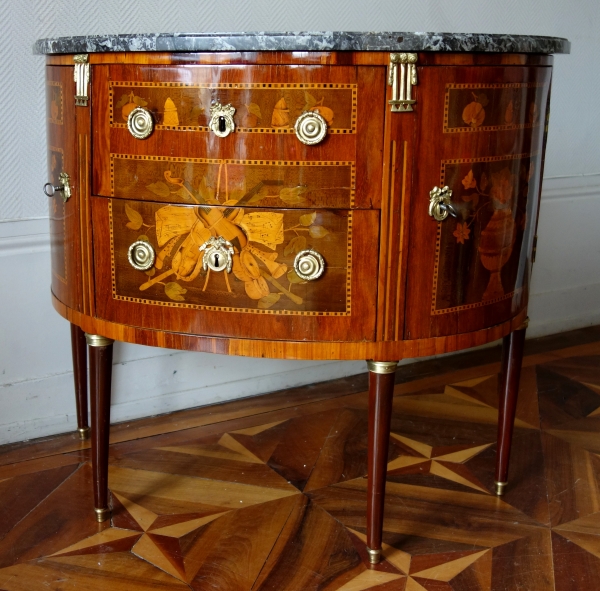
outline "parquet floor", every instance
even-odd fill
[[[438,373],[424,377],[399,373],[395,392],[384,529],[384,562],[370,569],[365,549],[367,401],[364,376],[117,426],[113,430],[109,481],[112,494],[113,522],[97,525],[92,512],[89,452],[72,434],[0,449],[0,591],[186,590],[397,591],[563,591],[600,589],[600,341],[528,355],[524,362],[508,492],[501,500],[492,494],[496,430],[497,361],[451,371],[452,359],[441,364]]]

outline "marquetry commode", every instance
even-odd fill
[[[391,33],[264,33],[88,37],[39,40],[34,51],[47,55],[46,77],[50,216],[52,247],[52,294],[55,309],[71,322],[80,435],[87,437],[87,365],[85,343],[89,344],[95,508],[99,521],[109,518],[107,479],[112,340],[225,354],[294,359],[367,359],[370,372],[368,543],[372,562],[379,561],[392,393],[397,360],[464,349],[504,337],[496,475],[498,495],[505,489],[526,321],[529,278],[533,259],[549,106],[552,53],[569,53],[569,42],[558,38],[513,36]]]

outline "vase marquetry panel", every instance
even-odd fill
[[[550,67],[464,68],[423,68],[420,84],[421,108],[416,121],[418,139],[416,149],[410,226],[411,240],[408,262],[407,307],[405,338],[425,338],[473,331],[507,320],[525,308],[531,264],[531,251],[537,216],[547,105],[551,71]],[[457,216],[438,222],[428,215],[429,193],[434,186],[449,186]]]

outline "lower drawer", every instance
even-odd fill
[[[110,321],[147,328],[203,335],[267,339],[357,341],[374,339],[377,272],[379,213],[373,210],[276,210],[214,206],[167,205],[158,203],[94,197],[92,204],[97,316]],[[210,239],[223,237],[233,245],[232,271],[214,271],[204,265],[204,253],[199,247]],[[293,269],[297,252],[309,249],[317,251],[325,260],[325,272],[317,279],[303,282]],[[155,255],[155,264],[147,271],[135,270],[128,257],[129,248],[136,240],[149,244]]]

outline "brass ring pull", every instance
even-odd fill
[[[145,139],[152,134],[154,127],[154,123],[152,115],[150,111],[142,107],[137,107],[131,111],[127,119],[127,127],[132,136],[137,139]]]
[[[145,271],[149,269],[154,265],[155,257],[155,252],[151,244],[148,242],[141,240],[135,242],[129,247],[128,254],[128,259],[130,263],[136,270]]]
[[[294,269],[297,275],[302,279],[306,281],[312,281],[318,279],[323,273],[325,269],[325,262],[323,258],[319,253],[312,249],[308,249],[298,253],[294,261]]]
[[[64,202],[68,201],[71,196],[70,177],[66,172],[61,172],[59,175],[59,181],[60,185],[56,186],[51,183],[46,183],[43,187],[43,191],[47,197],[53,197],[56,192],[61,192],[63,201]]]
[[[324,139],[327,132],[327,123],[323,116],[315,111],[308,111],[301,114],[296,121],[294,128],[297,137],[299,141],[307,145],[315,145],[319,143]]]
[[[452,190],[447,186],[440,188],[435,186],[430,192],[429,215],[439,222],[445,220],[449,215],[453,217],[457,218],[458,214],[455,209],[450,200],[452,195]]]

